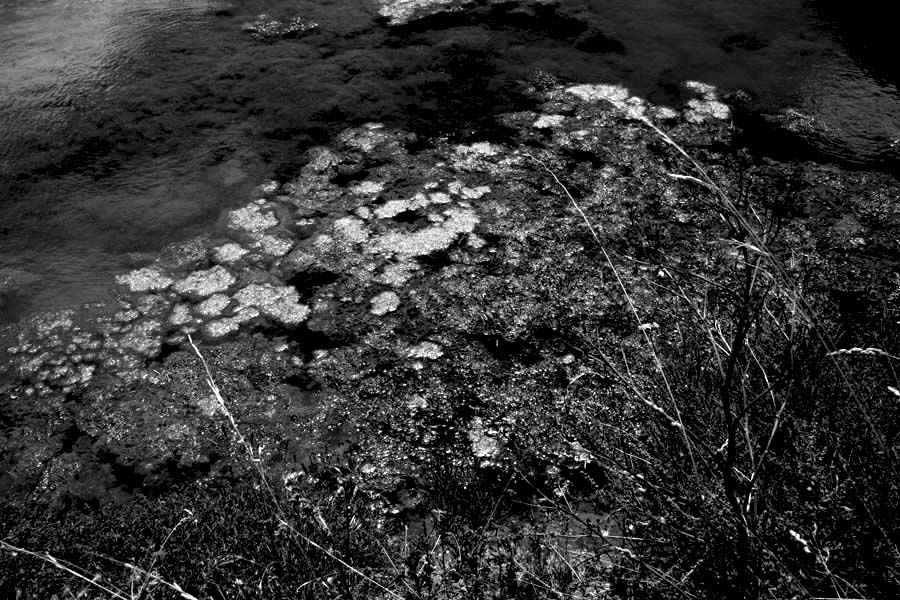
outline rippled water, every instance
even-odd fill
[[[618,81],[657,102],[677,103],[677,83],[687,79],[709,81],[724,90],[745,89],[767,110],[790,107],[819,119],[825,129],[815,142],[821,154],[853,164],[881,166],[894,159],[900,134],[900,102],[895,81],[845,49],[846,34],[809,0],[653,0],[561,0],[558,21],[526,22],[504,17],[434,20],[426,27],[391,30],[377,20],[375,0],[253,0],[242,2],[197,0],[0,0],[0,323],[36,311],[109,298],[111,274],[140,263],[167,242],[198,234],[227,207],[246,200],[254,185],[266,178],[290,176],[304,149],[350,124],[379,119],[426,134],[490,135],[491,113],[522,106],[521,81],[538,69],[578,81]],[[301,17],[321,24],[317,31],[301,38],[267,42],[252,39],[240,26],[264,12],[278,18]],[[566,24],[581,23],[620,41],[623,48],[599,47],[564,32]]]

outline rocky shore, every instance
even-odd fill
[[[650,106],[621,87],[602,85],[555,86],[534,90],[543,100],[542,111],[503,115],[510,140],[459,145],[438,141],[421,149],[414,136],[373,123],[343,132],[333,146],[310,149],[300,176],[292,181],[262,183],[253,202],[225,214],[214,233],[167,247],[154,262],[116,278],[122,292],[119,307],[87,307],[38,316],[3,331],[5,364],[4,413],[29,417],[11,427],[3,451],[6,482],[40,482],[44,494],[64,491],[76,481],[95,481],[96,475],[73,476],[98,465],[81,464],[72,447],[105,455],[116,473],[126,468],[131,484],[168,479],[171,471],[206,472],[228,454],[228,436],[223,436],[199,367],[186,346],[188,335],[208,351],[235,411],[253,423],[271,456],[283,445],[305,445],[323,437],[318,426],[345,428],[363,416],[358,405],[402,414],[411,435],[433,437],[432,418],[463,436],[493,436],[494,443],[476,443],[500,453],[520,411],[553,401],[567,377],[577,375],[584,342],[572,332],[611,327],[621,335],[633,328],[626,315],[614,316],[621,303],[583,221],[542,166],[548,165],[573,191],[606,244],[632,254],[645,253],[649,229],[659,245],[642,268],[630,268],[640,289],[652,284],[654,263],[698,266],[699,249],[715,240],[715,216],[702,209],[701,190],[669,176],[660,141],[640,120],[648,118],[717,162],[725,162],[730,113],[711,87],[689,81],[684,92],[695,96],[680,108]],[[896,197],[886,177],[870,198],[871,176],[807,165],[801,175],[810,185],[837,184],[844,191],[843,208],[811,206],[814,196],[779,209],[814,213],[791,222],[798,248],[887,253]],[[529,380],[530,393],[514,398],[523,378]],[[479,380],[487,374],[508,373],[491,384]]]
[[[502,479],[513,469],[558,486],[589,490],[604,476],[569,433],[587,412],[596,415],[623,399],[609,382],[596,377],[595,352],[639,347],[642,332],[677,335],[669,307],[680,292],[667,288],[675,271],[715,277],[726,231],[703,186],[687,178],[684,157],[647,124],[654,123],[705,166],[721,185],[751,195],[767,211],[785,216],[777,244],[794,266],[813,269],[807,286],[852,298],[890,298],[900,189],[891,178],[808,163],[785,165],[754,159],[731,147],[731,111],[711,86],[687,81],[682,106],[654,106],[613,85],[564,85],[542,74],[530,88],[541,110],[501,115],[506,137],[465,144],[428,140],[374,123],[346,130],[329,146],[310,149],[297,179],[262,183],[248,205],[227,212],[210,234],[167,247],[155,261],[118,277],[119,306],[87,307],[37,316],[0,332],[5,372],[0,408],[6,431],[0,450],[2,492],[32,502],[104,501],[150,490],[157,494],[183,482],[249,477],[242,452],[206,382],[203,367],[189,345],[189,335],[204,354],[230,411],[273,477],[288,483],[323,461],[340,465],[359,488],[382,496],[396,513],[412,514],[424,500],[421,482],[440,463]],[[384,16],[401,19],[407,12],[401,2]],[[622,280],[618,282],[604,256],[608,252]]]

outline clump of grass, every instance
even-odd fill
[[[541,159],[531,158],[551,176],[584,221],[619,287],[642,343],[638,347],[597,342],[585,351],[596,367],[587,377],[614,382],[620,397],[632,401],[628,416],[640,415],[640,424],[623,424],[610,436],[608,413],[599,418],[584,410],[580,414],[591,422],[571,428],[572,439],[608,470],[618,491],[620,527],[629,534],[615,565],[617,593],[634,598],[708,597],[712,598],[807,597],[861,598],[894,596],[900,593],[900,526],[894,515],[900,500],[900,484],[895,463],[900,444],[896,431],[896,350],[871,347],[837,349],[832,341],[836,323],[810,306],[828,306],[827,300],[800,285],[801,269],[784,264],[774,251],[781,225],[776,215],[758,210],[750,198],[738,190],[736,201],[670,136],[643,119],[692,168],[693,174],[670,174],[676,180],[701,187],[722,222],[720,251],[707,257],[707,273],[682,273],[658,263],[655,287],[668,320],[650,325],[632,298],[625,272],[631,259],[614,256],[564,183]],[[862,368],[852,360],[882,361]]]

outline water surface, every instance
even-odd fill
[[[729,0],[561,0],[556,19],[522,19],[500,10],[426,21],[417,26],[391,30],[378,17],[373,0],[254,0],[230,3],[222,0],[0,0],[0,317],[8,323],[36,311],[110,299],[112,274],[144,263],[166,243],[196,235],[212,225],[224,209],[247,200],[254,186],[264,179],[289,177],[301,163],[304,149],[327,140],[341,128],[373,119],[428,135],[490,136],[493,113],[526,107],[522,84],[539,69],[573,81],[617,81],[658,103],[679,104],[679,83],[690,78],[752,93],[757,105],[772,112],[786,106],[817,118],[825,132],[814,141],[822,155],[856,166],[882,166],[892,161],[900,133],[900,102],[895,81],[846,48],[848,38],[828,11],[802,0],[736,2]],[[262,12],[283,20],[298,15],[320,27],[299,39],[258,40],[241,29]],[[598,32],[619,43],[598,43]]]

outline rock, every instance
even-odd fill
[[[118,348],[129,350],[145,358],[151,358],[157,355],[161,347],[161,322],[154,320],[145,320],[137,323],[130,332],[120,338],[117,343]]]
[[[167,321],[171,324],[177,326],[184,325],[190,323],[192,320],[189,307],[185,304],[177,304],[172,310]]]
[[[497,439],[485,428],[482,417],[475,417],[470,422],[467,434],[470,441],[472,452],[476,457],[484,459],[495,459],[500,453],[501,448]]]
[[[340,238],[350,243],[361,243],[369,240],[369,233],[366,228],[364,222],[360,219],[356,217],[344,217],[335,221],[333,225],[335,236]]]
[[[283,256],[289,253],[294,246],[294,242],[288,238],[267,234],[255,234],[251,237],[256,241],[252,244],[252,248],[266,255],[277,257]]]
[[[400,261],[402,262],[391,263],[385,266],[381,274],[375,277],[376,282],[394,287],[400,287],[406,284],[419,270],[418,265],[411,261]]]
[[[630,94],[627,88],[618,85],[602,84],[583,84],[567,88],[566,92],[573,95],[586,102],[592,102],[607,101],[616,105],[621,105],[629,98]]]
[[[255,21],[244,24],[241,29],[255,38],[264,41],[274,41],[278,39],[293,38],[298,38],[318,28],[318,24],[298,17],[294,17],[287,21],[277,20],[266,14],[261,14]]]
[[[163,249],[157,261],[157,266],[169,271],[175,271],[194,270],[207,266],[208,260],[208,240],[204,236],[190,240],[170,244]]]
[[[275,286],[271,284],[251,284],[238,291],[233,297],[241,306],[241,311],[250,306],[256,308],[263,314],[284,325],[295,326],[303,322],[308,316],[310,311],[308,307],[300,303],[297,289],[285,286]]]
[[[388,20],[389,25],[399,25],[407,23],[413,20],[434,14],[463,5],[457,0],[378,0],[379,6],[378,15]]]
[[[533,124],[534,127],[540,129],[547,129],[559,127],[565,119],[565,116],[561,115],[541,115]]]
[[[174,280],[157,267],[144,267],[116,277],[116,281],[121,285],[126,286],[131,292],[139,292],[162,291],[171,286]]]
[[[384,291],[372,298],[370,302],[371,305],[370,312],[377,316],[383,316],[396,310],[400,304],[400,298],[394,291]]]
[[[240,260],[250,252],[238,243],[229,242],[213,249],[213,257],[216,262],[224,264],[232,264]]]
[[[351,193],[361,196],[370,197],[376,197],[383,191],[385,187],[384,183],[375,181],[365,181],[350,187]]]
[[[440,345],[429,341],[424,341],[417,345],[410,348],[407,355],[411,358],[435,360],[443,356],[443,350]]]
[[[684,86],[701,97],[693,99],[688,101],[688,106],[685,112],[685,118],[692,123],[701,123],[709,119],[725,120],[731,118],[731,112],[730,108],[719,100],[717,91],[715,87],[709,84],[695,81],[687,81]]]
[[[231,301],[229,297],[222,294],[215,294],[197,305],[195,308],[196,313],[204,317],[215,317],[220,315],[225,309]]]
[[[221,266],[216,266],[209,269],[192,273],[185,278],[175,283],[174,288],[176,292],[186,295],[204,298],[216,293],[225,292],[229,287],[235,283],[236,279],[227,269]]]
[[[479,219],[473,210],[464,208],[450,208],[443,213],[446,219],[443,223],[427,227],[421,230],[410,233],[395,231],[387,233],[374,241],[374,247],[377,252],[387,255],[395,255],[401,258],[406,257],[424,256],[449,247],[461,234],[473,231]]]
[[[279,222],[277,218],[273,213],[266,211],[264,212],[258,204],[251,204],[243,208],[234,210],[228,213],[228,224],[229,228],[236,230],[253,233],[260,232],[277,226]]]

